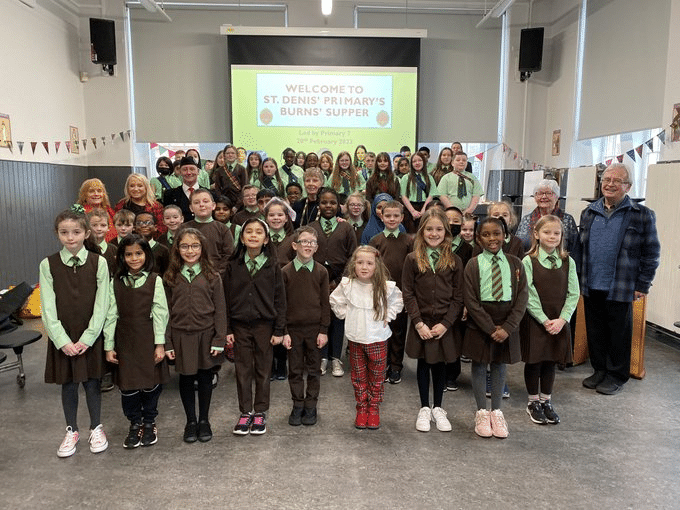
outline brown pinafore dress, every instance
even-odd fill
[[[87,328],[93,313],[97,289],[97,274],[99,255],[88,252],[85,262],[76,268],[70,267],[62,262],[58,252],[48,257],[48,262],[54,285],[57,316],[72,342],[77,343],[83,333]],[[92,346],[83,354],[76,356],[68,356],[54,346],[52,341],[47,342],[47,354],[45,372],[45,382],[60,384],[85,382],[89,379],[100,379],[104,371],[104,352],[103,341],[101,334]]]
[[[132,390],[149,389],[159,384],[167,383],[169,379],[169,372],[167,363],[165,359],[159,363],[154,362],[154,352],[155,348],[153,324],[151,313],[157,275],[151,272],[141,287],[135,288],[129,287],[119,278],[114,278],[114,292],[119,316],[117,322],[115,334],[115,349],[119,362],[114,371],[114,381],[122,391]]]
[[[522,320],[521,329],[521,350],[522,360],[526,363],[537,363],[545,361],[551,361],[564,364],[572,362],[571,339],[570,326],[568,321],[558,335],[550,335],[540,323],[527,312]],[[559,317],[565,302],[568,288],[569,267],[570,259],[563,260],[561,268],[557,269],[548,269],[541,264],[536,257],[531,257],[533,273],[533,283],[540,299],[543,311],[551,320]]]

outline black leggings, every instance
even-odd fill
[[[62,404],[67,426],[71,427],[73,431],[78,431],[77,420],[78,403],[79,397],[78,395],[79,383],[71,382],[62,385]],[[94,430],[101,422],[100,418],[101,414],[101,404],[100,379],[90,379],[82,383],[85,390],[86,400],[90,417],[90,429]]]
[[[529,395],[537,395],[539,392],[539,381],[541,394],[549,395],[552,393],[555,377],[555,362],[548,361],[536,363],[526,363],[524,369],[524,375],[526,387]]]
[[[196,422],[196,409],[195,405],[196,401],[195,392],[194,381],[198,380],[199,421],[208,421],[208,417],[212,392],[212,370],[199,369],[197,374],[189,375],[180,374],[179,379],[179,387],[180,395],[187,419],[187,422]]]
[[[432,376],[433,395],[434,407],[441,407],[442,403],[443,395],[446,384],[446,367],[444,362],[432,364],[428,363],[423,359],[417,359],[417,379],[421,403],[421,407],[429,407],[430,372]]]

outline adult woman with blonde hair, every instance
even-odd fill
[[[136,215],[142,213],[147,213],[151,214],[155,217],[157,237],[167,232],[167,228],[164,224],[163,219],[163,206],[156,200],[154,191],[146,177],[142,174],[132,173],[127,177],[124,189],[124,197],[116,204],[115,209],[116,212],[122,209],[126,209],[131,211]]]
[[[111,207],[106,189],[102,181],[96,178],[92,178],[84,181],[79,189],[78,203],[84,207],[86,214],[95,208],[101,208],[107,211],[109,218],[109,229],[105,237],[105,241],[109,242],[117,237],[117,232],[114,226],[113,221],[114,210]]]

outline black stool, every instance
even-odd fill
[[[25,381],[26,377],[24,371],[22,356],[24,346],[34,343],[42,337],[42,333],[34,330],[26,330],[21,328],[8,333],[0,335],[0,349],[7,349],[12,348],[17,357],[17,360],[6,365],[0,366],[0,373],[18,368],[19,373],[17,376],[17,383],[22,389],[25,385]],[[2,353],[6,357],[6,354]]]

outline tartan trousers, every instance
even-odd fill
[[[354,388],[357,411],[372,414],[378,414],[379,404],[383,401],[384,386],[387,358],[387,340],[369,344],[361,344],[349,340],[349,353],[351,372],[351,380]]]

